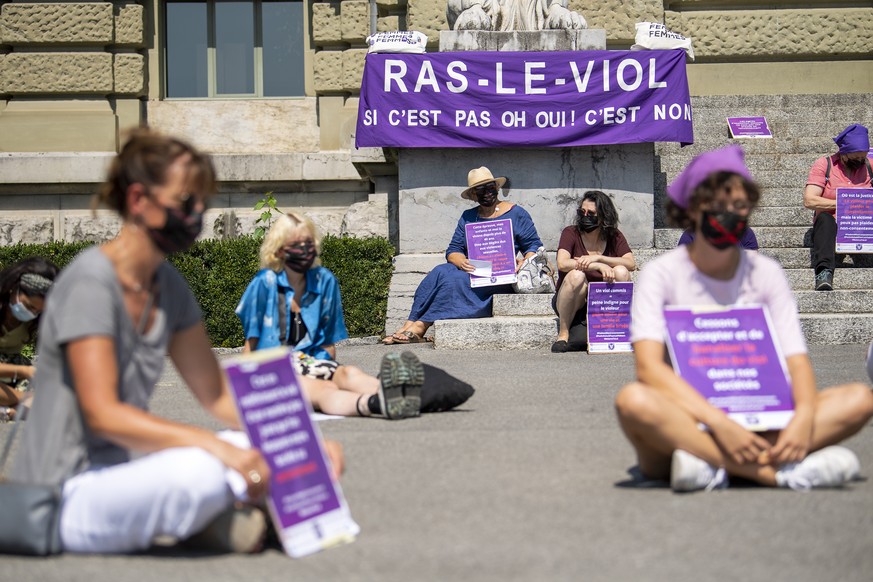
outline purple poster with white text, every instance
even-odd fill
[[[873,253],[873,189],[867,188],[838,188],[836,195],[836,220],[837,224],[836,253]]]
[[[727,121],[731,137],[735,139],[752,138],[773,138],[772,133],[764,116],[757,117],[728,117]]]
[[[632,282],[617,282],[613,283],[599,282],[593,282],[589,284],[587,307],[588,352],[592,354],[601,353],[627,353],[633,351],[630,339],[631,310],[634,286]]]
[[[733,420],[750,430],[778,430],[784,428],[792,418],[794,408],[792,392],[785,361],[776,342],[768,310],[762,306],[737,306],[725,309],[669,307],[664,310],[667,329],[667,344],[675,371],[714,406],[721,409]]]
[[[686,73],[686,52],[680,49],[651,51],[497,52],[453,52],[422,54],[367,54],[360,95],[356,137],[356,147],[457,148],[560,147],[655,142],[693,143],[692,111]]]
[[[338,484],[333,480],[326,459],[319,432],[311,419],[311,408],[303,393],[287,348],[275,348],[228,360],[224,365],[243,425],[253,447],[260,451],[271,470],[269,502],[275,526],[279,532],[286,552],[293,557],[304,556],[338,543],[352,541],[360,529],[352,519]]]
[[[471,288],[515,283],[517,279],[514,242],[512,221],[508,219],[501,219],[466,224],[465,229],[468,257],[472,261],[484,261],[490,263],[490,272],[483,276],[476,274],[471,274]]]

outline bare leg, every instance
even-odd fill
[[[868,386],[860,383],[853,383],[834,387],[823,390],[818,395],[813,427],[813,440],[811,450],[814,451],[840,442],[858,432],[873,416],[873,393]]]
[[[13,407],[17,405],[23,393],[20,392],[9,386],[4,383],[0,383],[0,406],[4,406]]]
[[[344,365],[340,365],[337,369],[332,379],[339,389],[356,393],[370,395],[378,393],[380,385],[379,379],[366,373],[354,366]]]
[[[620,265],[612,268],[615,276],[615,282],[627,282],[631,281],[631,276],[629,272],[626,267]]]
[[[587,279],[582,271],[573,270],[566,274],[556,298],[556,307],[559,319],[558,341],[567,341],[569,337],[569,328],[573,318],[587,299],[588,285]]]
[[[359,407],[359,399],[366,400],[365,395],[341,389],[334,382],[306,377],[302,377],[301,382],[304,391],[315,409],[327,414],[346,416],[372,416],[364,400]]]

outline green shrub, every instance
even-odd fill
[[[234,239],[200,241],[188,251],[170,257],[170,261],[187,280],[202,309],[205,323],[211,341],[215,347],[238,347],[244,342],[242,327],[234,310],[245,289],[258,270],[258,252],[260,243],[253,236]],[[380,333],[384,325],[394,250],[387,240],[379,238],[358,238],[326,236],[322,245],[322,263],[337,276],[341,290],[346,324],[351,336],[374,335]],[[43,256],[63,268],[82,250],[93,244],[88,242],[71,243],[56,241],[48,244],[21,244],[0,248],[0,269],[31,256]]]

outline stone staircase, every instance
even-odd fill
[[[781,96],[726,96],[693,98],[696,144],[683,148],[673,143],[655,144],[655,248],[633,250],[639,267],[677,244],[681,231],[666,227],[663,211],[667,185],[696,154],[737,142],[746,150],[746,162],[762,189],[762,197],[751,219],[762,252],[780,262],[795,292],[804,333],[809,344],[863,344],[873,339],[873,294],[873,256],[846,255],[834,275],[834,292],[813,292],[814,273],[809,267],[812,212],[802,207],[802,194],[809,168],[818,157],[836,151],[832,138],[850,123],[857,122],[873,128],[873,95],[790,95]],[[438,321],[431,329],[437,349],[547,349],[555,338],[556,322],[548,296],[508,296],[495,296],[494,318]],[[389,296],[386,332],[396,330],[408,314],[415,287],[430,269],[444,261],[442,255],[398,255]],[[765,116],[774,135],[773,139],[731,140],[728,135],[726,116]]]

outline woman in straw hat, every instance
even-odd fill
[[[532,256],[542,244],[529,213],[509,200],[498,201],[498,194],[508,181],[506,177],[494,177],[489,169],[483,166],[472,170],[468,174],[468,188],[461,193],[462,198],[478,202],[477,206],[462,213],[451,241],[446,251],[447,263],[434,268],[424,279],[416,290],[409,318],[401,328],[383,340],[384,344],[401,344],[422,342],[426,331],[436,320],[490,317],[492,312],[492,296],[497,293],[513,293],[511,285],[505,285],[471,288],[469,273],[474,272],[474,266],[469,262],[465,230],[467,224],[503,219],[512,220],[515,254],[522,253],[525,258]]]
[[[740,248],[749,215],[759,198],[759,191],[745,165],[742,150],[735,145],[697,156],[669,187],[668,214],[676,226],[693,228],[694,240],[650,262],[643,271],[634,298],[631,338],[634,348],[638,381],[624,387],[615,398],[620,425],[637,453],[640,471],[649,478],[669,478],[674,491],[712,490],[727,487],[729,476],[742,477],[764,485],[800,489],[839,486],[859,476],[859,461],[852,451],[835,445],[860,430],[873,415],[873,393],[862,383],[847,384],[818,392],[799,319],[794,295],[779,265],[769,257]],[[744,304],[766,305],[775,335],[774,339],[784,355],[794,403],[793,417],[781,431],[751,432],[714,406],[674,371],[665,358],[665,308],[671,306],[725,306]]]

